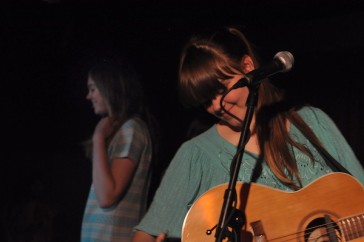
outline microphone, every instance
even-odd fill
[[[234,85],[233,85],[232,89],[235,89],[240,87],[244,87],[248,85],[255,85],[260,83],[263,79],[273,75],[280,72],[288,72],[292,67],[294,63],[294,58],[292,54],[290,52],[286,51],[280,51],[274,56],[273,61],[272,61],[266,65],[252,71],[248,73]]]

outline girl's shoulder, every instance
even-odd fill
[[[304,106],[297,110],[297,112],[306,122],[319,121],[327,120],[331,120],[331,118],[321,109],[317,107],[311,106]]]
[[[128,119],[123,123],[122,127],[125,128],[131,128],[142,129],[147,126],[146,125],[145,123],[141,118],[137,117],[133,117]]]

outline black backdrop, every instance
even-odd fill
[[[283,80],[282,85],[288,90],[293,101],[310,103],[321,108],[331,116],[343,133],[361,161],[364,161],[363,137],[364,133],[362,69],[364,49],[364,11],[358,1],[346,1],[337,5],[330,1],[287,1],[283,0],[227,2],[185,1],[178,2],[166,1],[119,1],[74,1],[38,1],[28,2],[13,1],[8,5],[2,4],[1,24],[2,90],[2,149],[0,162],[3,210],[2,236],[12,233],[17,223],[26,217],[21,210],[35,200],[41,205],[34,221],[49,217],[49,224],[53,229],[53,241],[78,241],[80,222],[90,180],[90,164],[84,157],[79,143],[90,135],[97,120],[92,111],[91,106],[85,99],[86,92],[85,75],[88,65],[94,56],[108,51],[112,52],[129,53],[142,74],[151,107],[161,126],[161,148],[159,164],[160,172],[165,168],[179,145],[185,138],[187,127],[194,117],[196,111],[184,109],[178,101],[176,87],[178,55],[183,44],[194,31],[207,26],[218,24],[242,24],[251,39],[255,42],[265,61],[269,61],[279,50],[288,50],[294,54],[296,62],[291,72],[277,75],[276,79]],[[155,184],[159,178],[157,172]]]

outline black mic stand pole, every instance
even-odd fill
[[[241,134],[238,145],[236,154],[233,158],[232,163],[230,169],[230,181],[227,189],[224,194],[224,202],[222,208],[218,225],[216,231],[215,237],[217,242],[221,242],[225,237],[231,237],[227,235],[227,228],[230,224],[235,232],[236,238],[240,239],[241,231],[241,227],[245,224],[245,219],[238,214],[236,214],[232,217],[233,205],[234,201],[236,201],[236,185],[241,164],[246,144],[250,137],[250,126],[252,118],[254,114],[255,109],[258,100],[258,96],[259,84],[254,84],[252,85],[248,85],[249,91],[248,99],[246,104],[247,108],[244,120],[242,125],[242,129]],[[233,211],[235,213],[238,211]]]

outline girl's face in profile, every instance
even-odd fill
[[[89,77],[87,83],[88,92],[86,98],[88,100],[92,103],[95,114],[100,115],[102,116],[107,114],[108,112],[107,104],[106,103],[95,84],[95,83],[91,77]]]

